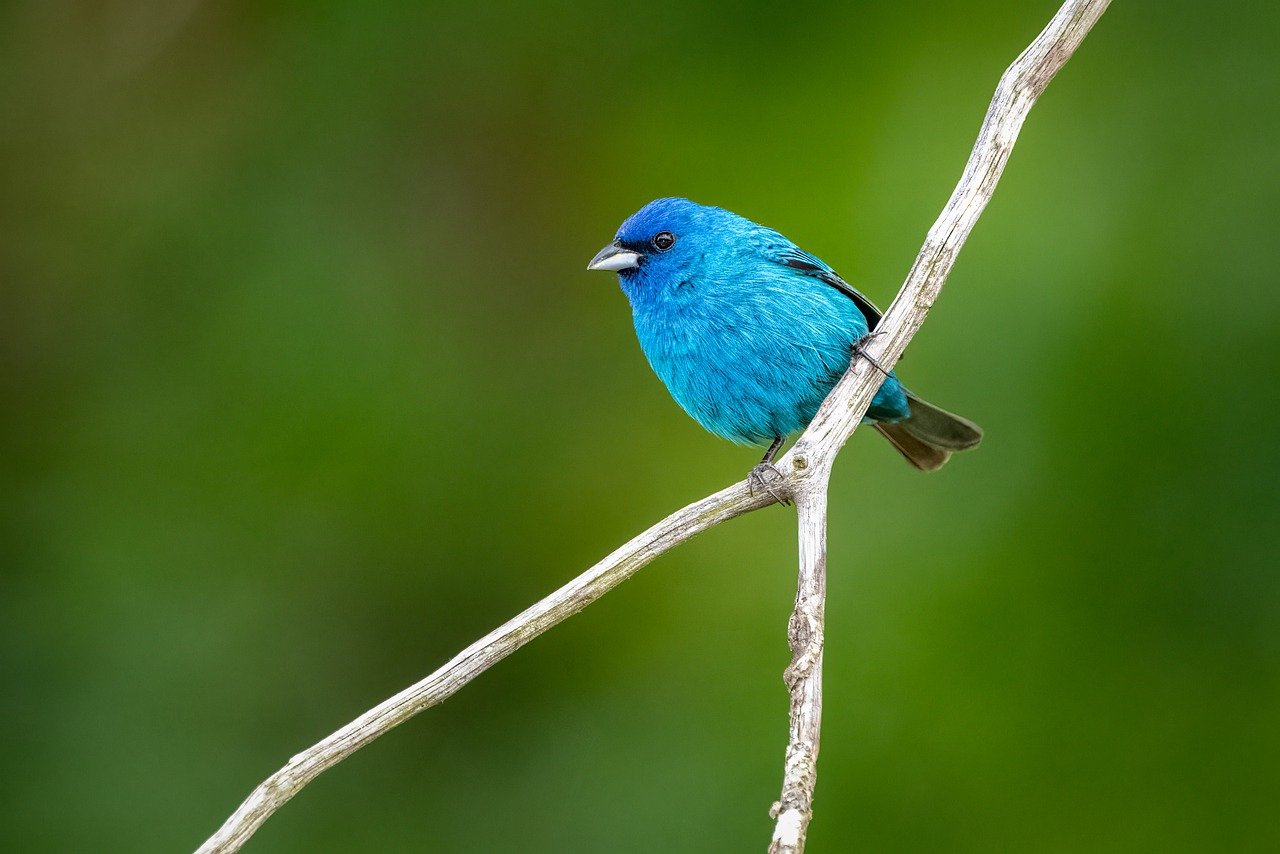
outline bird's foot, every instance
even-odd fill
[[[785,477],[772,462],[763,461],[752,469],[747,478],[751,494],[754,495],[757,489],[767,493],[783,506],[790,506],[791,502],[784,492],[777,486],[784,481]]]
[[[879,363],[866,352],[864,345],[871,340],[884,334],[881,330],[868,333],[855,341],[852,348],[853,356],[852,360],[855,361],[859,358],[865,359],[873,366],[885,376],[889,377],[889,372],[882,367]]]

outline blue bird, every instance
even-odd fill
[[[663,198],[649,203],[622,224],[614,241],[593,257],[587,269],[615,271],[631,306],[637,336],[648,361],[678,404],[708,431],[739,444],[769,447],[751,478],[762,484],[787,436],[807,426],[832,388],[846,371],[859,343],[880,320],[881,311],[822,261],[800,249],[783,235],[721,208],[700,205],[683,198]],[[864,417],[918,470],[936,470],[956,451],[976,447],[983,434],[977,425],[925,402],[907,390],[892,372],[887,375]]]

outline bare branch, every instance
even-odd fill
[[[237,851],[270,816],[322,772],[416,714],[440,702],[530,640],[580,610],[663,553],[718,523],[774,503],[769,493],[752,494],[745,480],[684,508],[628,542],[585,573],[471,645],[434,673],[379,705],[292,759],[256,788],[215,834],[200,847],[201,854]],[[857,360],[826,400],[815,419],[777,466],[784,478],[773,486],[794,497],[798,508],[800,567],[796,604],[788,632],[794,659],[784,675],[791,695],[791,720],[782,794],[773,811],[777,821],[770,852],[802,852],[811,813],[819,742],[825,577],[827,485],[835,457],[856,428],[884,377],[865,360]],[[869,357],[887,369],[895,363],[933,305],[963,243],[991,197],[1019,131],[1032,105],[1108,6],[1110,0],[1070,0],[1002,76],[962,178],[928,237],[902,288],[877,328],[883,333],[866,346]]]
[[[768,494],[753,494],[745,481],[684,507],[623,545],[587,571],[464,649],[437,671],[370,710],[321,741],[291,758],[288,763],[258,786],[220,829],[197,850],[202,854],[237,851],[270,816],[322,772],[420,712],[443,701],[480,674],[540,634],[579,611],[662,554],[708,528],[775,502]]]
[[[925,319],[971,230],[992,197],[1022,125],[1032,106],[1106,9],[1111,0],[1068,0],[1044,29],[1005,71],[998,85],[959,183],[932,228],[902,287],[877,327],[879,333],[865,348],[868,359],[856,359],[792,449],[777,462],[799,507],[800,588],[790,630],[794,659],[786,675],[791,698],[791,723],[781,798],[770,812],[776,819],[770,854],[798,854],[803,851],[814,791],[821,710],[821,665],[824,637],[823,602],[811,603],[805,596],[806,589],[824,589],[826,492],[830,469],[838,453],[857,427],[884,379],[879,368],[891,369]],[[806,506],[811,503],[813,514],[822,513],[821,521],[806,517]],[[801,649],[797,649],[797,626],[803,630]]]
[[[789,742],[785,757],[783,789],[780,800],[773,805],[770,815],[777,820],[769,852],[798,852],[803,850],[805,833],[812,812],[822,708],[822,668],[824,633],[827,501],[828,482],[825,477],[811,483],[810,487],[796,495],[798,520],[799,568],[796,602],[789,624],[788,637],[793,657],[783,676],[791,696]]]
[[[983,121],[975,145],[958,184],[928,235],[901,289],[877,327],[879,334],[864,347],[868,356],[885,369],[892,368],[924,320],[952,268],[962,246],[992,196],[1027,114],[1054,75],[1060,70],[1107,7],[1111,0],[1068,0],[1041,33],[1004,72]],[[859,360],[830,394],[812,423],[784,459],[807,454],[816,460],[829,460],[853,433],[883,378],[868,360]],[[778,468],[787,473],[789,467],[779,464]]]

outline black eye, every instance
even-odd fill
[[[674,244],[676,240],[675,236],[670,231],[664,231],[659,233],[652,238],[652,243],[655,248],[660,251],[665,251],[670,249]]]

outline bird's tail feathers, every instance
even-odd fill
[[[980,443],[983,433],[980,427],[967,419],[941,409],[907,392],[911,415],[901,422],[875,422],[874,426],[913,466],[925,471],[937,470],[948,460],[952,452],[973,448]]]

